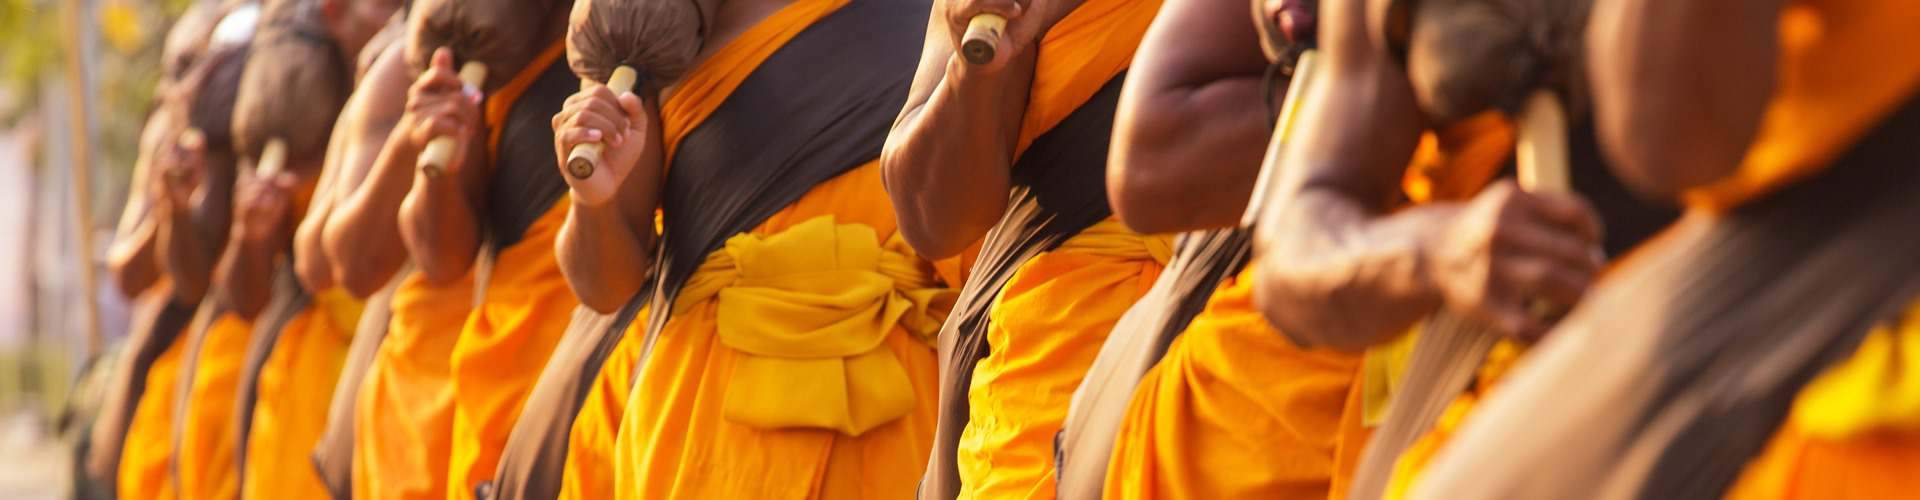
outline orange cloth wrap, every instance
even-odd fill
[[[117,485],[119,498],[161,500],[172,500],[178,497],[172,468],[176,389],[188,336],[184,331],[149,367],[145,389],[141,395],[132,420],[125,435]]]
[[[1328,499],[1337,473],[1351,470],[1353,459],[1364,446],[1366,431],[1360,426],[1355,379],[1360,367],[1360,356],[1329,351],[1301,349],[1271,327],[1252,302],[1251,267],[1223,285],[1161,360],[1142,380],[1117,437],[1104,495],[1110,499]]]
[[[447,496],[445,477],[448,470],[453,409],[449,361],[458,333],[469,313],[473,297],[473,275],[441,288],[427,284],[423,275],[413,272],[394,290],[387,336],[382,342],[361,389],[355,417],[353,484],[355,498],[389,500],[444,500]]]
[[[235,415],[238,385],[253,325],[232,312],[218,317],[206,332],[196,360],[195,371],[190,376],[191,385],[186,408],[182,412],[175,460],[176,478],[180,499],[231,500],[239,497],[237,438]]]
[[[257,399],[248,440],[242,497],[296,500],[327,500],[331,498],[312,466],[311,453],[325,427],[331,400],[358,317],[361,302],[337,290],[317,294],[308,307],[285,325],[257,380]]]

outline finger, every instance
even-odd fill
[[[1500,294],[1496,293],[1488,296],[1475,313],[1478,318],[1497,333],[1508,337],[1532,338],[1537,337],[1539,332],[1544,330],[1543,322],[1532,317],[1519,298],[1511,294]]]
[[[1549,193],[1540,193],[1527,196],[1528,202],[1535,210],[1529,211],[1545,220],[1573,231],[1589,242],[1600,242],[1603,234],[1602,224],[1596,212],[1587,201],[1575,194]]]
[[[1594,274],[1586,270],[1561,265],[1550,259],[1525,256],[1499,258],[1495,264],[1495,294],[1515,296],[1523,306],[1532,301],[1544,299],[1563,309],[1577,305],[1591,283]]]
[[[1533,220],[1501,223],[1495,230],[1496,254],[1521,255],[1548,258],[1562,265],[1573,267],[1586,272],[1595,272],[1604,265],[1599,256],[1594,253],[1595,243],[1561,226],[1552,225]]]
[[[640,131],[644,126],[647,119],[644,107],[639,97],[631,92],[623,92],[618,98],[620,107],[625,113],[629,130]]]
[[[602,132],[598,130],[587,128],[569,128],[560,133],[560,141],[562,144],[561,156],[564,157],[566,152],[570,152],[572,148],[582,144],[587,144],[600,142],[603,136]]]

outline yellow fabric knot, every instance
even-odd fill
[[[359,320],[364,310],[365,302],[340,288],[335,287],[313,294],[312,307],[318,308],[335,331],[347,338],[351,338],[358,326]]]
[[[873,228],[858,224],[837,224],[831,215],[808,220],[772,236],[742,234],[730,238],[722,250],[712,253],[683,288],[674,305],[677,313],[714,298],[719,341],[742,354],[732,373],[723,404],[724,416],[731,421],[760,428],[825,428],[854,436],[908,414],[914,408],[915,394],[903,364],[882,344],[896,325],[926,342],[936,335],[956,296],[897,236],[882,244]]]
[[[1134,232],[1116,219],[1108,218],[1084,230],[1065,241],[1054,251],[1081,253],[1130,260],[1151,260],[1164,265],[1170,260],[1173,252],[1172,237],[1168,235],[1144,235]]]
[[[1900,320],[1873,328],[1852,356],[1820,373],[1797,397],[1791,415],[1794,424],[1809,436],[1838,440],[1886,430],[1905,431],[1920,431],[1920,301],[1909,308]]]

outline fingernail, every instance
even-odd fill
[[[590,141],[598,141],[602,139],[602,133],[598,130],[590,129],[585,133]]]

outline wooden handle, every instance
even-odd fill
[[[583,180],[590,178],[597,169],[605,146],[601,143],[588,143],[575,145],[569,153],[566,165],[568,173],[575,178]],[[610,75],[607,86],[616,96],[630,92],[637,79],[637,72],[629,66],[621,65]]]
[[[1530,192],[1555,192],[1562,193],[1571,191],[1567,139],[1568,127],[1564,109],[1552,92],[1543,90],[1531,94],[1519,118],[1516,149],[1518,177],[1521,187]]]
[[[1551,91],[1539,90],[1530,95],[1519,117],[1516,142],[1516,159],[1519,182],[1523,190],[1534,193],[1568,193],[1572,191],[1567,140],[1568,127],[1565,112],[1560,102]],[[1528,313],[1537,318],[1556,318],[1565,313],[1568,307],[1535,297],[1527,302]],[[1596,256],[1601,252],[1595,248]]]
[[[1249,200],[1241,218],[1240,227],[1251,228],[1262,214],[1267,200],[1274,196],[1278,182],[1279,159],[1291,133],[1305,90],[1317,75],[1316,70],[1317,51],[1309,50],[1301,54],[1296,63],[1292,79],[1284,99],[1270,143],[1254,185],[1255,191]]]
[[[416,165],[430,178],[441,175],[452,158],[456,144],[453,138],[443,136],[432,139],[421,152]],[[488,71],[485,65],[476,61],[470,61],[463,65],[459,72],[459,78],[466,87],[477,91],[484,83]]]
[[[962,37],[961,52],[963,59],[971,64],[982,65],[989,63],[995,58],[998,44],[1003,34],[1007,21],[1004,17],[994,14],[979,14],[970,19],[968,26]]]
[[[255,165],[255,171],[258,178],[265,179],[277,175],[284,170],[287,153],[287,147],[284,140],[276,137],[269,140],[263,149]]]

